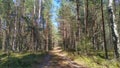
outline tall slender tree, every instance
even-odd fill
[[[110,19],[110,21],[111,27],[110,25],[112,32],[112,38],[114,46],[115,53],[115,57],[118,58],[119,58],[120,54],[120,44],[118,31],[117,28],[118,30],[117,25],[115,18],[116,19],[113,8],[113,6],[114,1],[113,0],[109,0],[108,10]]]
[[[105,27],[104,19],[103,6],[103,0],[101,0],[101,7],[102,19],[103,31],[104,42],[104,46],[105,54],[106,59],[108,59],[108,55],[106,42],[106,38]]]

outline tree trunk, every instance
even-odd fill
[[[86,36],[88,31],[87,30],[88,26],[87,28],[88,18],[88,0],[85,0],[84,3],[85,4],[84,7],[84,19],[85,31]]]
[[[75,40],[75,47],[76,53],[78,50],[77,51],[78,46],[78,42],[80,41],[80,36],[81,28],[80,24],[81,26],[80,21],[80,0],[76,0],[76,6],[77,16],[76,14],[77,18],[77,24],[76,22],[77,30]]]
[[[103,31],[104,42],[104,46],[105,54],[106,59],[108,59],[107,47],[106,43],[106,39],[105,28],[104,18],[103,9],[103,0],[101,0],[101,9],[102,15],[102,19]]]
[[[119,38],[119,34],[117,30],[118,28],[117,29],[117,24],[115,20],[115,15],[113,9],[113,0],[109,0],[108,10],[110,19],[110,21],[111,27],[110,25],[112,32],[112,38],[114,46],[115,56],[117,58],[119,58],[120,52],[120,45]]]

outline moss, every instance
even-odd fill
[[[21,54],[15,53],[11,53],[9,57],[3,54],[1,55],[0,56],[2,56],[2,60],[0,61],[1,63],[0,64],[0,68],[8,68],[9,65],[9,68],[31,68],[32,66],[32,64],[37,63],[39,63],[39,60],[44,59],[42,58],[46,55],[43,53],[39,53],[33,54],[27,53]]]
[[[89,68],[120,68],[120,62],[117,61],[113,59],[111,60],[107,60],[103,58],[98,55],[94,56],[96,55],[91,56],[81,55],[72,56],[71,54],[67,54],[71,57],[74,57],[74,61],[78,63],[79,64],[83,65]]]

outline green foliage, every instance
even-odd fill
[[[79,43],[78,44],[78,51],[84,52],[87,53],[91,51],[92,50],[92,46],[91,39],[88,37],[83,37]]]
[[[34,7],[34,0],[25,0],[26,13],[31,13]]]
[[[38,63],[40,63],[40,59],[41,61],[45,55],[45,53],[39,53],[33,54],[27,53],[21,54],[11,53],[11,54],[8,58],[7,54],[2,54],[0,55],[1,61],[0,60],[1,64],[0,62],[0,68],[8,68],[9,65],[9,68],[31,68],[33,64]]]
[[[119,62],[115,60],[106,60],[98,56],[90,56],[92,57],[88,56],[80,55],[82,56],[74,56],[75,59],[74,59],[76,62],[86,66],[90,68],[120,68],[120,62]]]

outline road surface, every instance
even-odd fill
[[[35,66],[35,68],[88,68],[86,67],[85,67],[76,63],[66,56],[68,55],[64,53],[60,47],[56,47],[51,51],[50,52],[47,56],[46,54],[46,58],[45,56],[44,61],[41,61],[43,62]]]

